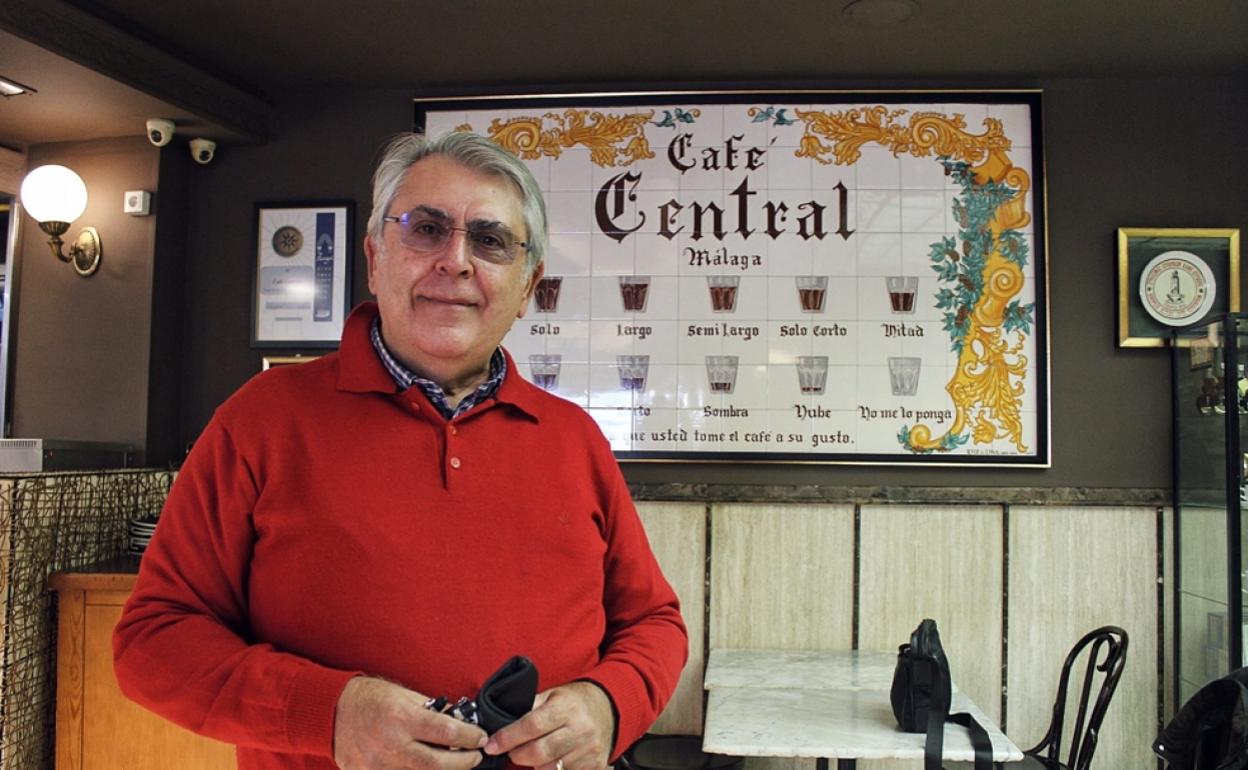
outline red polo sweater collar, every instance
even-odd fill
[[[357,305],[346,320],[339,352],[339,367],[337,387],[340,391],[395,393],[395,383],[376,353],[369,338],[369,328],[380,312],[375,302],[367,301]],[[507,373],[493,399],[497,403],[512,406],[535,420],[540,420],[543,414],[542,400],[547,394],[519,375],[516,363],[508,351],[503,349],[507,362]],[[474,413],[488,406],[488,401],[460,417]]]

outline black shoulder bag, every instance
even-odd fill
[[[952,689],[949,667],[934,619],[924,619],[912,635],[909,643],[901,645],[890,694],[892,709],[900,727],[905,732],[926,733],[925,756],[925,770],[941,770],[945,721],[962,725],[968,729],[975,754],[974,770],[991,770],[992,746],[985,729],[968,713],[949,714]]]

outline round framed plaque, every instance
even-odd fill
[[[1162,253],[1150,260],[1145,266],[1139,282],[1139,295],[1144,308],[1150,316],[1160,323],[1170,326],[1184,326],[1201,320],[1211,309],[1216,295],[1216,283],[1212,270],[1203,259],[1189,252],[1176,250]]]
[[[285,225],[276,230],[272,237],[271,244],[275,253],[282,257],[292,257],[303,247],[303,235],[299,229],[291,225]]]

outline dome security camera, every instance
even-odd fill
[[[195,138],[190,141],[189,146],[193,158],[198,164],[205,165],[211,163],[215,156],[216,142],[203,138]]]
[[[168,144],[172,139],[175,132],[175,124],[172,120],[156,118],[146,120],[147,137],[152,144],[157,147],[162,147]]]

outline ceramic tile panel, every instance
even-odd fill
[[[1013,105],[989,105],[987,111],[989,115],[1001,120],[1005,135],[1011,137],[1013,147],[1018,148],[1031,147],[1032,135],[1030,128],[1030,116]]]
[[[693,503],[638,502],[637,507],[659,565],[681,601],[682,613],[689,635],[689,657],[676,692],[651,731],[660,734],[698,734],[702,733],[703,713],[702,683],[705,665],[704,640],[706,509],[705,505]]]
[[[781,152],[771,154],[768,162],[766,183],[771,190],[788,190],[810,192],[813,182],[813,165],[807,158],[798,158],[795,153]]]
[[[648,104],[642,99],[562,101],[557,110],[516,103],[468,112],[455,104],[425,103],[426,125],[442,129],[465,124],[527,157],[546,198],[551,244],[547,283],[534,297],[535,316],[511,328],[506,347],[532,355],[563,355],[565,364],[613,364],[619,356],[644,356],[674,383],[668,399],[635,405],[653,407],[646,430],[622,430],[613,409],[629,407],[612,378],[582,377],[563,394],[590,407],[615,449],[638,459],[753,460],[761,454],[923,465],[954,455],[969,463],[1048,462],[1028,447],[1041,446],[1046,428],[1026,399],[1046,398],[1045,359],[1030,300],[1044,307],[1043,250],[1033,236],[1043,224],[1042,177],[1030,152],[1001,151],[996,159],[1040,178],[1009,174],[1030,225],[1014,219],[982,177],[969,178],[939,159],[991,140],[997,127],[982,120],[997,113],[1026,138],[1005,137],[1010,147],[1028,149],[1039,97],[1019,93],[952,105],[981,119],[969,124],[961,113],[941,113],[945,105],[864,92],[862,99],[824,96],[814,102],[752,103],[733,98]],[[952,377],[965,345],[965,320],[982,299],[988,253],[974,233],[985,222],[1020,239],[1032,235],[1030,260],[1016,259],[1022,282],[1013,281],[1000,343],[1014,352],[976,377],[1009,382],[1008,397],[999,405],[959,397]],[[842,392],[849,405],[831,402],[819,387],[798,385],[789,367],[795,355],[828,357],[871,378],[871,393]],[[947,432],[920,415],[951,413],[956,407],[1008,434],[1021,421],[1022,436],[971,447],[969,431]],[[720,371],[751,364],[761,376],[717,377],[714,390],[730,397],[721,405],[702,404],[701,383],[678,370],[701,365],[712,355]],[[805,394],[816,406],[796,430],[775,433],[769,412]],[[702,441],[692,428],[708,416],[726,439]],[[572,335],[579,360],[552,348]],[[882,390],[893,397],[881,404],[873,396]],[[1019,285],[1031,289],[1011,304]],[[540,147],[521,144],[540,134]],[[939,153],[927,145],[939,134]]]
[[[711,506],[710,647],[778,648],[783,649],[849,649],[852,642],[854,509],[852,505],[727,504]]]
[[[856,234],[859,256],[859,276],[884,276],[896,274],[901,270],[904,251],[902,245],[902,234],[898,232],[886,232],[884,233],[863,233],[859,239]]]
[[[565,149],[559,163],[550,163],[550,191],[581,190],[595,189],[592,183],[593,171],[589,148],[580,147],[570,147]]]
[[[898,156],[885,147],[868,145],[861,148],[861,156],[854,165],[856,170],[855,181],[858,189],[895,189],[903,173],[903,166],[910,167],[912,164],[903,164]],[[936,164],[913,164],[915,166],[936,166]]]
[[[1109,507],[1011,506],[1009,512],[1008,715],[1007,734],[1024,749],[1036,744],[1046,730],[1062,664],[1073,643],[1090,630],[1109,623],[1123,627],[1130,636],[1126,666],[1102,728],[1094,766],[1104,769],[1152,767],[1155,763],[1150,747],[1159,728],[1157,717],[1159,684],[1157,636],[1162,622],[1158,609],[1158,576],[1157,509],[1153,507]]]
[[[589,291],[591,280],[590,276],[562,273],[552,268],[554,264],[548,264],[548,268],[536,288],[531,299],[526,317],[527,328],[521,326],[519,337],[534,336],[542,333],[534,331],[532,324],[576,321],[587,325],[590,316]],[[560,333],[547,331],[548,336],[556,336]]]
[[[550,232],[550,246],[547,252],[547,268],[544,275],[553,276],[566,275],[581,276],[590,276],[589,251],[593,238],[582,232]]]
[[[896,190],[859,190],[854,198],[857,204],[857,229],[865,233],[894,233],[901,232],[901,218],[900,195]]]
[[[582,195],[575,191],[548,191],[545,195],[549,228],[551,232],[560,233],[591,233],[591,212],[581,205]]]

